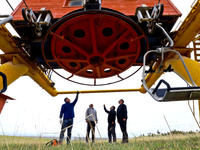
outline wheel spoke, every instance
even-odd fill
[[[105,66],[112,69],[117,71],[122,72],[123,70],[110,65],[104,64],[104,66]]]
[[[80,73],[85,70],[89,69],[91,66],[92,65],[88,65],[86,66],[74,73],[72,74],[76,74],[75,75]]]
[[[112,51],[114,47],[122,41],[130,32],[131,31],[126,30],[118,39],[109,46],[103,54],[103,56],[106,56],[108,53]]]
[[[67,78],[68,80],[74,76],[74,74],[70,74],[72,75]]]
[[[124,80],[124,78],[122,78],[118,73],[117,77],[118,77],[122,80]]]
[[[93,52],[94,55],[98,54],[97,41],[96,32],[95,28],[94,17],[92,16],[90,16],[89,20],[91,35],[91,40],[92,44]]]
[[[101,76],[101,74],[100,67],[95,67],[96,72],[99,79]]]
[[[83,55],[87,57],[89,57],[89,56],[83,49],[76,45],[71,42],[63,37],[59,35],[54,33],[55,32],[50,32],[51,35],[65,42],[67,43],[65,44],[67,44],[72,48],[76,50]]]
[[[94,85],[96,85],[96,78],[94,78]]]

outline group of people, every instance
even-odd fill
[[[115,121],[117,116],[117,120],[120,126],[120,128],[122,132],[122,143],[128,143],[128,137],[126,125],[127,123],[127,108],[125,104],[123,99],[121,99],[118,101],[119,105],[117,109],[117,113],[115,110],[115,106],[111,106],[110,109],[110,111],[107,110],[105,104],[103,106],[106,113],[108,113],[108,135],[109,143],[114,142],[116,142],[116,135],[115,131],[116,123]],[[60,140],[59,139],[61,145],[62,144],[64,139],[64,134],[67,129],[67,144],[69,144],[71,139],[71,133],[73,125],[74,111],[74,107],[78,100],[78,98],[79,92],[77,91],[76,97],[74,101],[71,103],[69,98],[65,98],[64,101],[65,102],[62,106],[60,112],[60,122],[62,126],[61,125]],[[87,143],[89,142],[89,138],[90,132],[91,130],[92,136],[92,142],[96,141],[95,140],[95,126],[98,122],[97,113],[98,112],[94,109],[93,104],[90,104],[88,109],[86,111],[85,118],[87,125],[86,141]]]

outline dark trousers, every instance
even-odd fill
[[[127,121],[122,121],[124,120],[120,121],[119,120],[119,124],[123,135],[122,142],[123,143],[127,143],[128,141],[128,136],[126,127]]]
[[[116,142],[116,137],[115,128],[116,124],[109,123],[108,126],[108,134],[109,142],[111,143],[112,142],[112,138],[113,138],[113,142]]]
[[[73,119],[67,119],[63,120],[63,121],[60,134],[60,143],[63,143],[64,135],[64,134],[67,128],[67,136],[66,141],[67,139],[67,144],[69,144],[71,139],[71,134],[73,122]]]
[[[90,129],[92,133],[92,142],[94,142],[95,138],[95,122],[93,121],[88,121],[87,124],[87,132],[86,137],[86,141],[87,143],[89,139]]]

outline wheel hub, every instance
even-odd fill
[[[89,59],[90,64],[94,66],[95,67],[100,67],[103,63],[104,59],[102,57],[98,56],[94,56]]]

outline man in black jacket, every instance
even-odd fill
[[[122,143],[128,143],[128,136],[126,127],[127,121],[127,108],[125,104],[124,105],[124,101],[125,100],[121,99],[118,101],[119,105],[117,111],[117,119],[121,129],[123,136]]]
[[[105,104],[104,105],[104,109],[107,114],[108,112],[108,133],[109,143],[112,143],[112,136],[113,138],[113,142],[116,142],[116,137],[115,128],[116,124],[115,123],[116,115],[115,106],[110,107],[110,111],[107,110]]]

